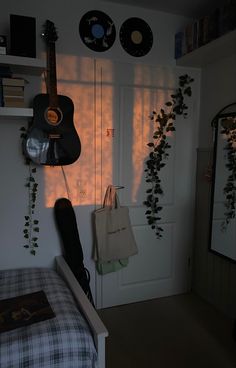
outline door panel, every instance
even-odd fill
[[[131,221],[139,252],[136,256],[130,257],[128,267],[118,272],[97,277],[97,305],[104,308],[115,305],[128,303],[185,292],[188,287],[189,272],[188,262],[191,252],[193,232],[194,197],[194,181],[196,146],[196,125],[197,114],[193,117],[193,102],[188,102],[190,119],[178,119],[177,132],[168,137],[171,147],[167,165],[161,170],[161,177],[164,194],[161,198],[161,225],[163,229],[163,239],[157,240],[155,233],[147,224],[145,215],[146,207],[142,204],[146,198],[147,185],[144,170],[149,151],[147,143],[152,140],[153,130],[153,123],[148,117],[153,110],[159,111],[169,99],[175,88],[176,80],[176,70],[128,64],[127,66],[114,64],[110,74],[106,68],[105,77],[103,72],[104,62],[97,62],[97,81],[98,85],[97,96],[99,103],[97,123],[97,129],[101,131],[98,157],[100,154],[100,169],[101,201],[108,184],[121,185],[125,187],[118,192],[121,203],[129,207]],[[113,128],[113,136],[108,137],[105,133],[108,127]],[[106,102],[106,90],[109,91],[109,101],[110,105]],[[110,173],[106,173],[106,166],[110,166]]]
[[[149,226],[145,225],[141,226],[134,226],[133,228],[139,251],[132,263],[130,259],[129,267],[123,270],[122,275],[122,285],[128,285],[134,283],[148,282],[156,280],[171,279],[173,272],[173,240],[172,242],[173,224],[164,225],[164,230],[167,236],[157,243],[155,236],[150,237],[149,233],[150,231]],[[148,265],[148,267],[143,267],[144,265]],[[147,243],[147,238],[150,241]]]

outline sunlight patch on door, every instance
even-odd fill
[[[145,181],[145,174],[146,162],[151,151],[147,144],[153,140],[153,134],[157,126],[149,117],[154,110],[158,113],[168,99],[169,94],[173,92],[172,90],[161,89],[145,87],[134,87],[124,86],[121,90],[121,97],[123,101],[120,122],[122,133],[122,140],[120,144],[121,150],[122,171],[121,174],[122,179],[127,189],[124,195],[124,200],[127,205],[134,206],[142,206],[146,195],[147,185]],[[173,170],[174,158],[171,153],[168,161],[168,165],[164,167],[159,176],[168,177],[168,181],[162,183],[165,188],[165,201],[171,202],[170,196],[172,192],[173,175],[171,174]],[[171,141],[172,147],[170,151],[174,151],[174,136],[169,131],[168,136]]]
[[[162,107],[167,100],[171,90],[162,88],[154,89],[150,86],[153,76],[146,73],[142,73],[140,68],[134,66],[134,87],[124,86],[118,90],[119,82],[116,78],[115,67],[111,60],[102,60],[101,66],[97,66],[93,58],[81,58],[73,56],[60,54],[57,58],[57,93],[70,97],[74,104],[74,113],[73,122],[81,141],[81,155],[75,163],[63,167],[67,182],[66,184],[60,167],[45,167],[45,174],[44,187],[46,207],[53,207],[56,199],[64,196],[68,197],[68,187],[72,205],[90,205],[101,206],[105,191],[109,184],[120,184],[125,186],[123,199],[127,205],[142,205],[144,200],[146,187],[144,170],[149,151],[147,144],[153,136],[153,125],[149,118],[151,112]],[[119,170],[118,153],[119,148],[125,149],[122,153],[122,166],[126,168],[124,174],[116,175]],[[123,142],[120,147],[120,137]],[[120,183],[114,182],[117,178]],[[122,135],[120,136],[120,129],[122,129]]]
[[[81,59],[77,58],[77,64],[75,58],[60,55],[60,60],[57,79],[58,79],[57,87],[58,93],[70,97],[74,104],[74,113],[73,122],[81,141],[81,154],[78,160],[74,163],[63,167],[66,179],[66,183],[61,167],[45,167],[44,183],[45,201],[46,207],[53,207],[56,200],[61,197],[68,197],[68,193],[73,205],[91,205],[101,203],[101,187],[97,184],[101,181],[100,176],[102,175],[104,181],[111,183],[112,169],[112,141],[107,139],[105,153],[103,151],[101,135],[104,134],[106,127],[112,128],[112,104],[113,100],[112,87],[107,88],[103,95],[96,93],[94,85],[93,62],[91,59]],[[103,126],[102,119],[110,123]],[[101,163],[102,162],[103,169],[101,172]],[[101,105],[103,110],[101,115]]]

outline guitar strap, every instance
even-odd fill
[[[94,307],[93,299],[90,287],[90,276],[89,271],[85,267],[83,263],[84,259],[82,247],[80,240],[77,224],[75,213],[71,203],[69,199],[65,198],[61,198],[56,200],[54,207],[54,211],[57,228],[59,232],[63,245],[64,249],[64,253],[63,255],[65,259],[89,300]]]

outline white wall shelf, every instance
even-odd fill
[[[0,117],[33,117],[33,109],[29,108],[25,108],[7,107],[0,107]]]
[[[12,73],[19,74],[23,74],[40,76],[46,68],[46,63],[44,60],[33,58],[24,57],[9,55],[0,55],[0,65],[5,66],[9,66]],[[29,108],[5,107],[0,107],[0,117],[33,117],[33,109]]]
[[[46,67],[46,63],[44,60],[33,58],[24,57],[9,55],[0,55],[0,65],[5,66],[9,66],[12,72],[17,74],[19,73],[21,74],[38,75],[38,76],[42,74]]]
[[[232,56],[236,51],[236,29],[198,48],[180,58],[176,60],[176,64],[179,66],[197,67],[200,68],[220,60],[220,59]]]

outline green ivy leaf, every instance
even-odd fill
[[[31,165],[31,161],[27,159],[26,163],[29,165],[29,175],[26,179],[25,187],[28,188],[29,200],[28,205],[29,215],[25,216],[24,215],[25,221],[23,233],[24,238],[28,240],[28,244],[22,246],[30,250],[30,254],[35,255],[36,253],[34,249],[32,248],[37,247],[38,247],[38,242],[37,244],[38,237],[34,236],[32,236],[32,232],[34,232],[38,233],[39,231],[39,227],[37,226],[39,222],[38,220],[32,218],[34,211],[36,203],[36,196],[38,187],[38,183],[36,183],[34,176],[36,172],[36,167],[32,167]],[[24,127],[20,130],[24,132]]]
[[[148,223],[152,229],[155,229],[156,235],[159,240],[162,236],[161,232],[164,230],[159,226],[157,226],[157,221],[161,220],[161,217],[156,215],[158,213],[163,209],[159,204],[159,196],[164,194],[160,184],[161,182],[159,175],[162,168],[167,164],[162,161],[170,156],[166,151],[171,148],[170,144],[166,142],[166,133],[175,131],[174,123],[176,119],[176,115],[183,115],[183,117],[187,117],[187,111],[188,107],[185,102],[185,96],[191,96],[191,87],[188,85],[194,80],[186,74],[179,77],[179,86],[173,94],[171,94],[172,101],[168,101],[164,104],[170,108],[167,114],[163,108],[161,108],[158,114],[155,110],[151,115],[152,123],[157,125],[153,135],[153,139],[158,141],[158,146],[151,142],[147,144],[152,150],[149,154],[149,158],[146,162],[146,167],[144,171],[146,176],[145,181],[153,187],[146,190],[147,198],[143,203],[148,209],[145,213]]]

